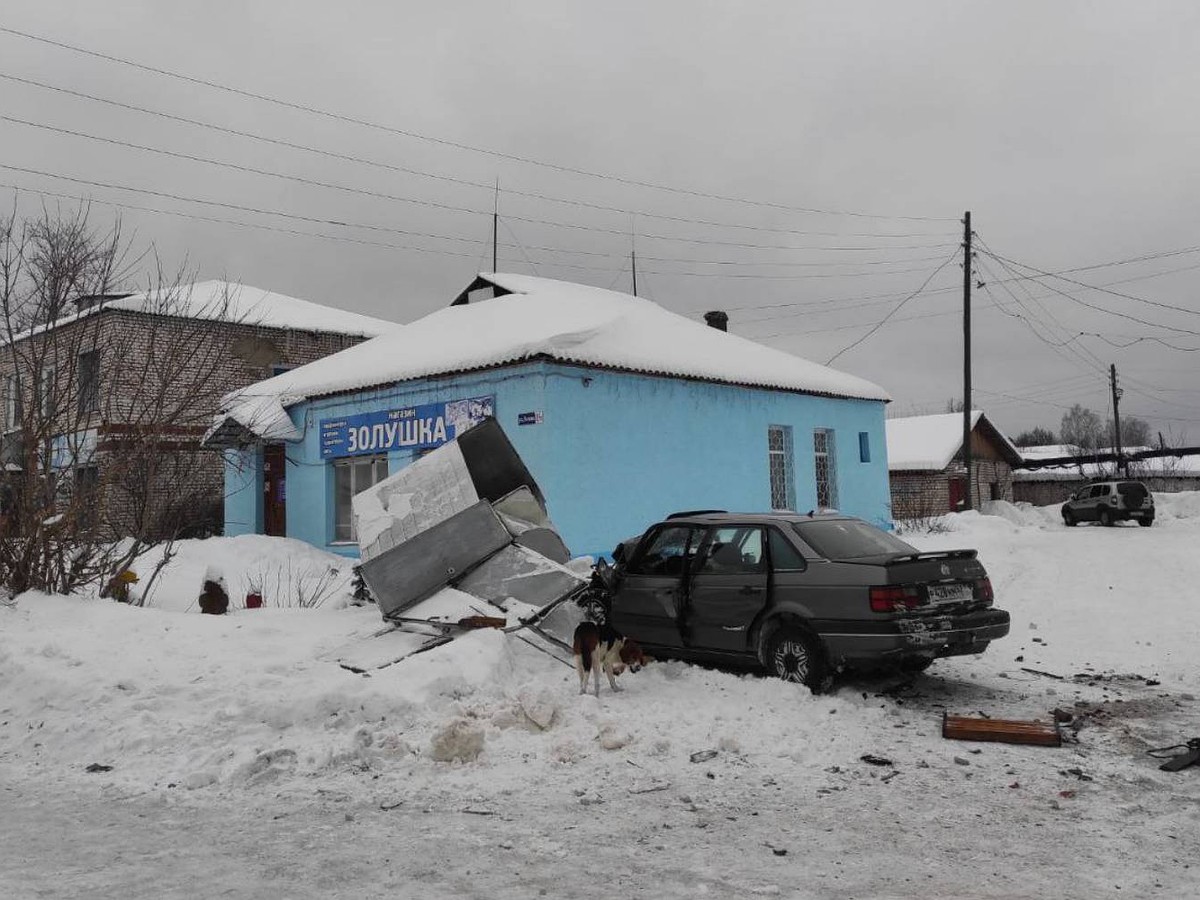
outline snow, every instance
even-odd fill
[[[885,423],[889,471],[940,471],[946,468],[963,446],[963,417],[961,413],[946,414],[888,419]],[[970,428],[975,429],[984,415],[980,410],[973,410]],[[1019,451],[1010,445],[1000,432],[995,431],[1017,456]]]
[[[942,660],[906,689],[884,692],[895,680],[850,679],[820,697],[774,680],[663,661],[619,678],[623,693],[579,696],[575,671],[508,634],[485,630],[362,677],[333,663],[337,650],[380,630],[374,607],[264,608],[217,617],[182,611],[206,565],[218,567],[236,595],[248,569],[324,562],[328,555],[271,538],[186,542],[155,601],[142,609],[104,601],[26,594],[0,611],[0,781],[5,785],[0,896],[254,897],[268,878],[275,893],[294,897],[594,895],[600,877],[628,896],[941,897],[1189,897],[1200,889],[1195,811],[1200,807],[1200,769],[1164,774],[1144,751],[1200,734],[1200,618],[1191,587],[1200,579],[1200,494],[1158,494],[1155,527],[1064,528],[1055,508],[1007,504],[945,517],[942,532],[905,536],[923,550],[976,546],[1013,621],[1013,633],[981,656]],[[1044,719],[1055,706],[1084,715],[1078,742],[1059,749],[951,742],[940,738],[941,712]],[[482,735],[482,749],[473,761],[439,762],[434,747],[470,750]],[[424,610],[454,617],[463,599],[446,593]],[[867,752],[891,759],[893,766],[874,767],[859,760]],[[90,763],[112,765],[112,771],[85,773]]]
[[[1114,473],[1117,465],[1113,462],[1074,462],[1067,464],[1028,470],[1013,470],[1014,481],[1052,481],[1056,480],[1073,481],[1121,477]],[[1161,478],[1200,477],[1200,453],[1176,455],[1143,459],[1129,462],[1130,478]],[[1070,445],[1044,445],[1020,449],[1021,454],[1028,460],[1032,462],[1048,459],[1074,457],[1084,452]],[[1127,455],[1154,449],[1148,447],[1124,448]],[[1104,447],[1095,453],[1110,453],[1115,451]]]
[[[539,358],[643,373],[695,378],[724,383],[884,401],[891,399],[883,389],[869,382],[666,311],[653,302],[610,290],[527,276],[498,274],[483,276],[513,292],[502,297],[441,309],[397,330],[230,395],[224,403],[229,410],[250,397],[278,397],[284,408],[310,397]]]
[[[236,322],[264,327],[373,337],[393,331],[401,327],[396,323],[246,285],[219,280],[209,280],[138,293],[104,302],[102,306],[94,306],[74,315],[60,317],[55,323],[56,328],[103,310],[121,310],[154,314],[165,314],[192,319]],[[15,336],[14,341],[29,337],[32,331]]]

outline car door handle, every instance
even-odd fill
[[[745,586],[740,589],[740,593],[744,595],[753,595],[762,593],[764,589],[750,586]]]

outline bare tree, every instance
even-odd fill
[[[1101,419],[1095,412],[1079,404],[1075,404],[1063,415],[1060,427],[1062,442],[1080,451],[1095,451],[1105,442],[1105,432]]]
[[[194,522],[205,498],[220,497],[220,484],[212,485],[214,466],[201,464],[200,439],[225,388],[221,373],[225,358],[213,331],[187,326],[194,317],[231,320],[229,297],[211,298],[200,311],[185,291],[183,272],[167,273],[157,263],[139,284],[131,269],[147,257],[133,259],[118,222],[104,232],[89,226],[87,207],[66,215],[44,211],[36,218],[18,222],[14,211],[0,227],[0,394],[3,405],[3,471],[0,487],[0,580],[14,593],[30,589],[68,593],[87,583],[107,584],[155,541],[179,537]],[[105,304],[128,295],[132,287],[141,287],[135,305],[110,308]]]
[[[1151,445],[1152,439],[1150,426],[1145,420],[1132,416],[1126,416],[1121,419],[1121,437],[1120,444],[1126,451],[1134,447],[1146,447]],[[1115,438],[1116,431],[1113,420],[1109,418],[1106,423],[1105,428],[1106,434]]]
[[[1054,432],[1043,427],[1038,426],[1018,434],[1014,440],[1015,446],[1021,448],[1054,445],[1058,440]]]

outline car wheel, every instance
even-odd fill
[[[1111,513],[1106,509],[1102,509],[1099,513],[1098,520],[1101,525],[1107,527],[1111,527],[1114,523]]]
[[[1139,524],[1144,527],[1149,527],[1153,525],[1154,521],[1154,517],[1147,517],[1139,519]]]
[[[935,662],[935,658],[931,657],[907,657],[901,661],[900,668],[903,673],[915,675],[924,672]]]
[[[783,627],[771,635],[766,646],[765,663],[771,674],[785,681],[804,684],[816,693],[823,687],[826,679],[827,664],[820,640],[795,627]]]
[[[1068,527],[1073,527],[1078,523],[1073,513],[1068,510],[1063,510],[1062,515],[1064,523]]]

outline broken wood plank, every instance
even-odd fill
[[[458,619],[457,626],[468,629],[480,629],[484,628],[503,629],[508,625],[507,618],[501,617],[490,616],[479,614]]]
[[[943,713],[943,737],[948,739],[997,742],[1059,747],[1063,741],[1056,724],[1037,721],[955,716]]]

